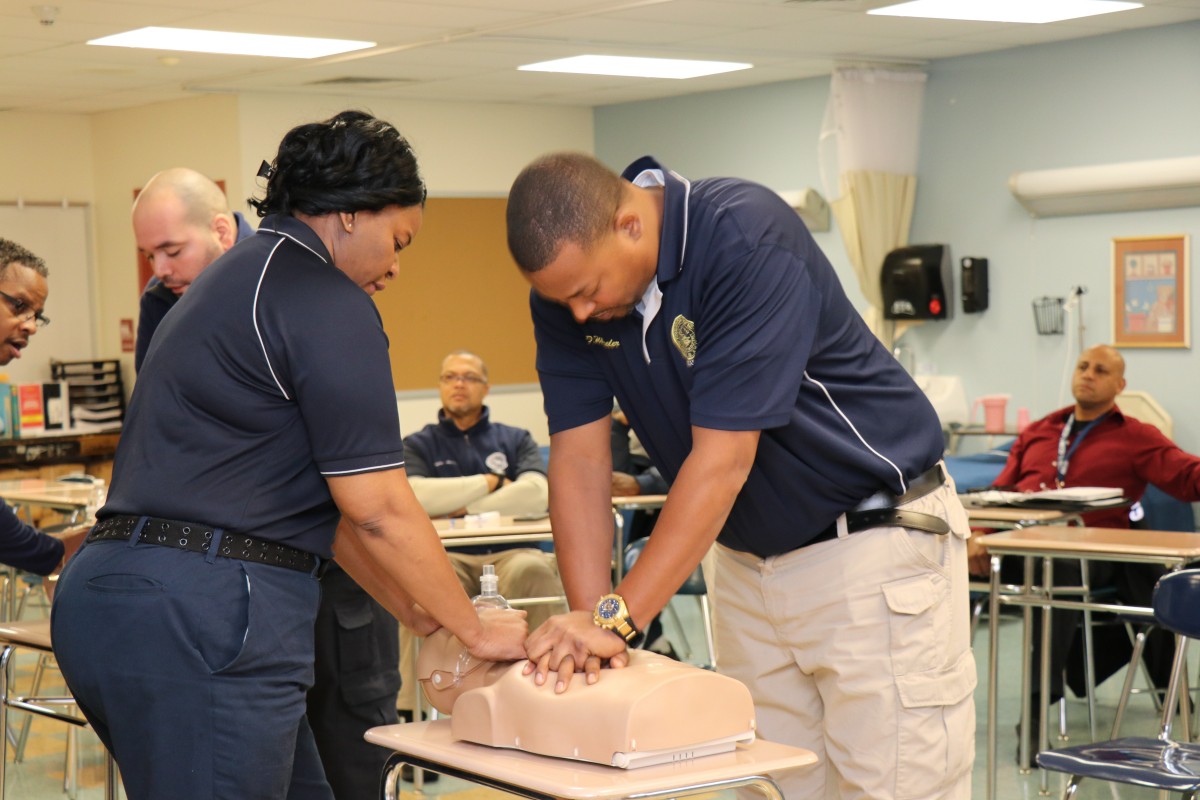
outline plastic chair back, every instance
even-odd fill
[[[1200,569],[1189,569],[1171,573],[1160,578],[1156,585],[1153,596],[1153,610],[1158,624],[1176,633],[1192,638],[1200,638]]]

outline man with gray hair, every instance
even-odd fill
[[[239,240],[253,234],[253,230],[240,213],[232,212],[221,188],[209,178],[191,168],[164,169],[149,180],[135,199],[132,210],[132,221],[138,250],[148,259],[155,276],[147,283],[140,302],[139,323],[135,355],[135,369],[140,370],[154,333],[162,319],[201,272]]]

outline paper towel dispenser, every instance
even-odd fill
[[[885,257],[881,274],[884,319],[946,319],[950,314],[952,283],[949,248],[940,244],[906,246],[893,250]]]

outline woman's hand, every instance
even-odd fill
[[[472,656],[480,659],[492,661],[515,661],[525,658],[526,654],[524,644],[528,631],[525,611],[508,609],[481,609],[478,615],[484,631],[469,649]]]

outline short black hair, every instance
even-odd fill
[[[425,205],[426,187],[420,175],[415,155],[409,143],[394,126],[365,112],[348,110],[324,121],[304,124],[291,129],[283,138],[270,169],[264,198],[249,200],[259,215],[301,213],[316,216],[338,212],[379,211],[390,206],[410,207]]]
[[[48,277],[48,268],[43,260],[22,246],[8,239],[0,238],[0,278],[6,273],[10,264],[16,263],[29,268],[44,277]]]
[[[524,272],[536,272],[554,260],[562,246],[568,242],[576,244],[586,251],[609,229],[621,201],[626,184],[620,176],[592,156],[583,153],[561,152],[542,156],[524,168],[513,183],[507,205],[507,232],[509,249],[518,265]]]

